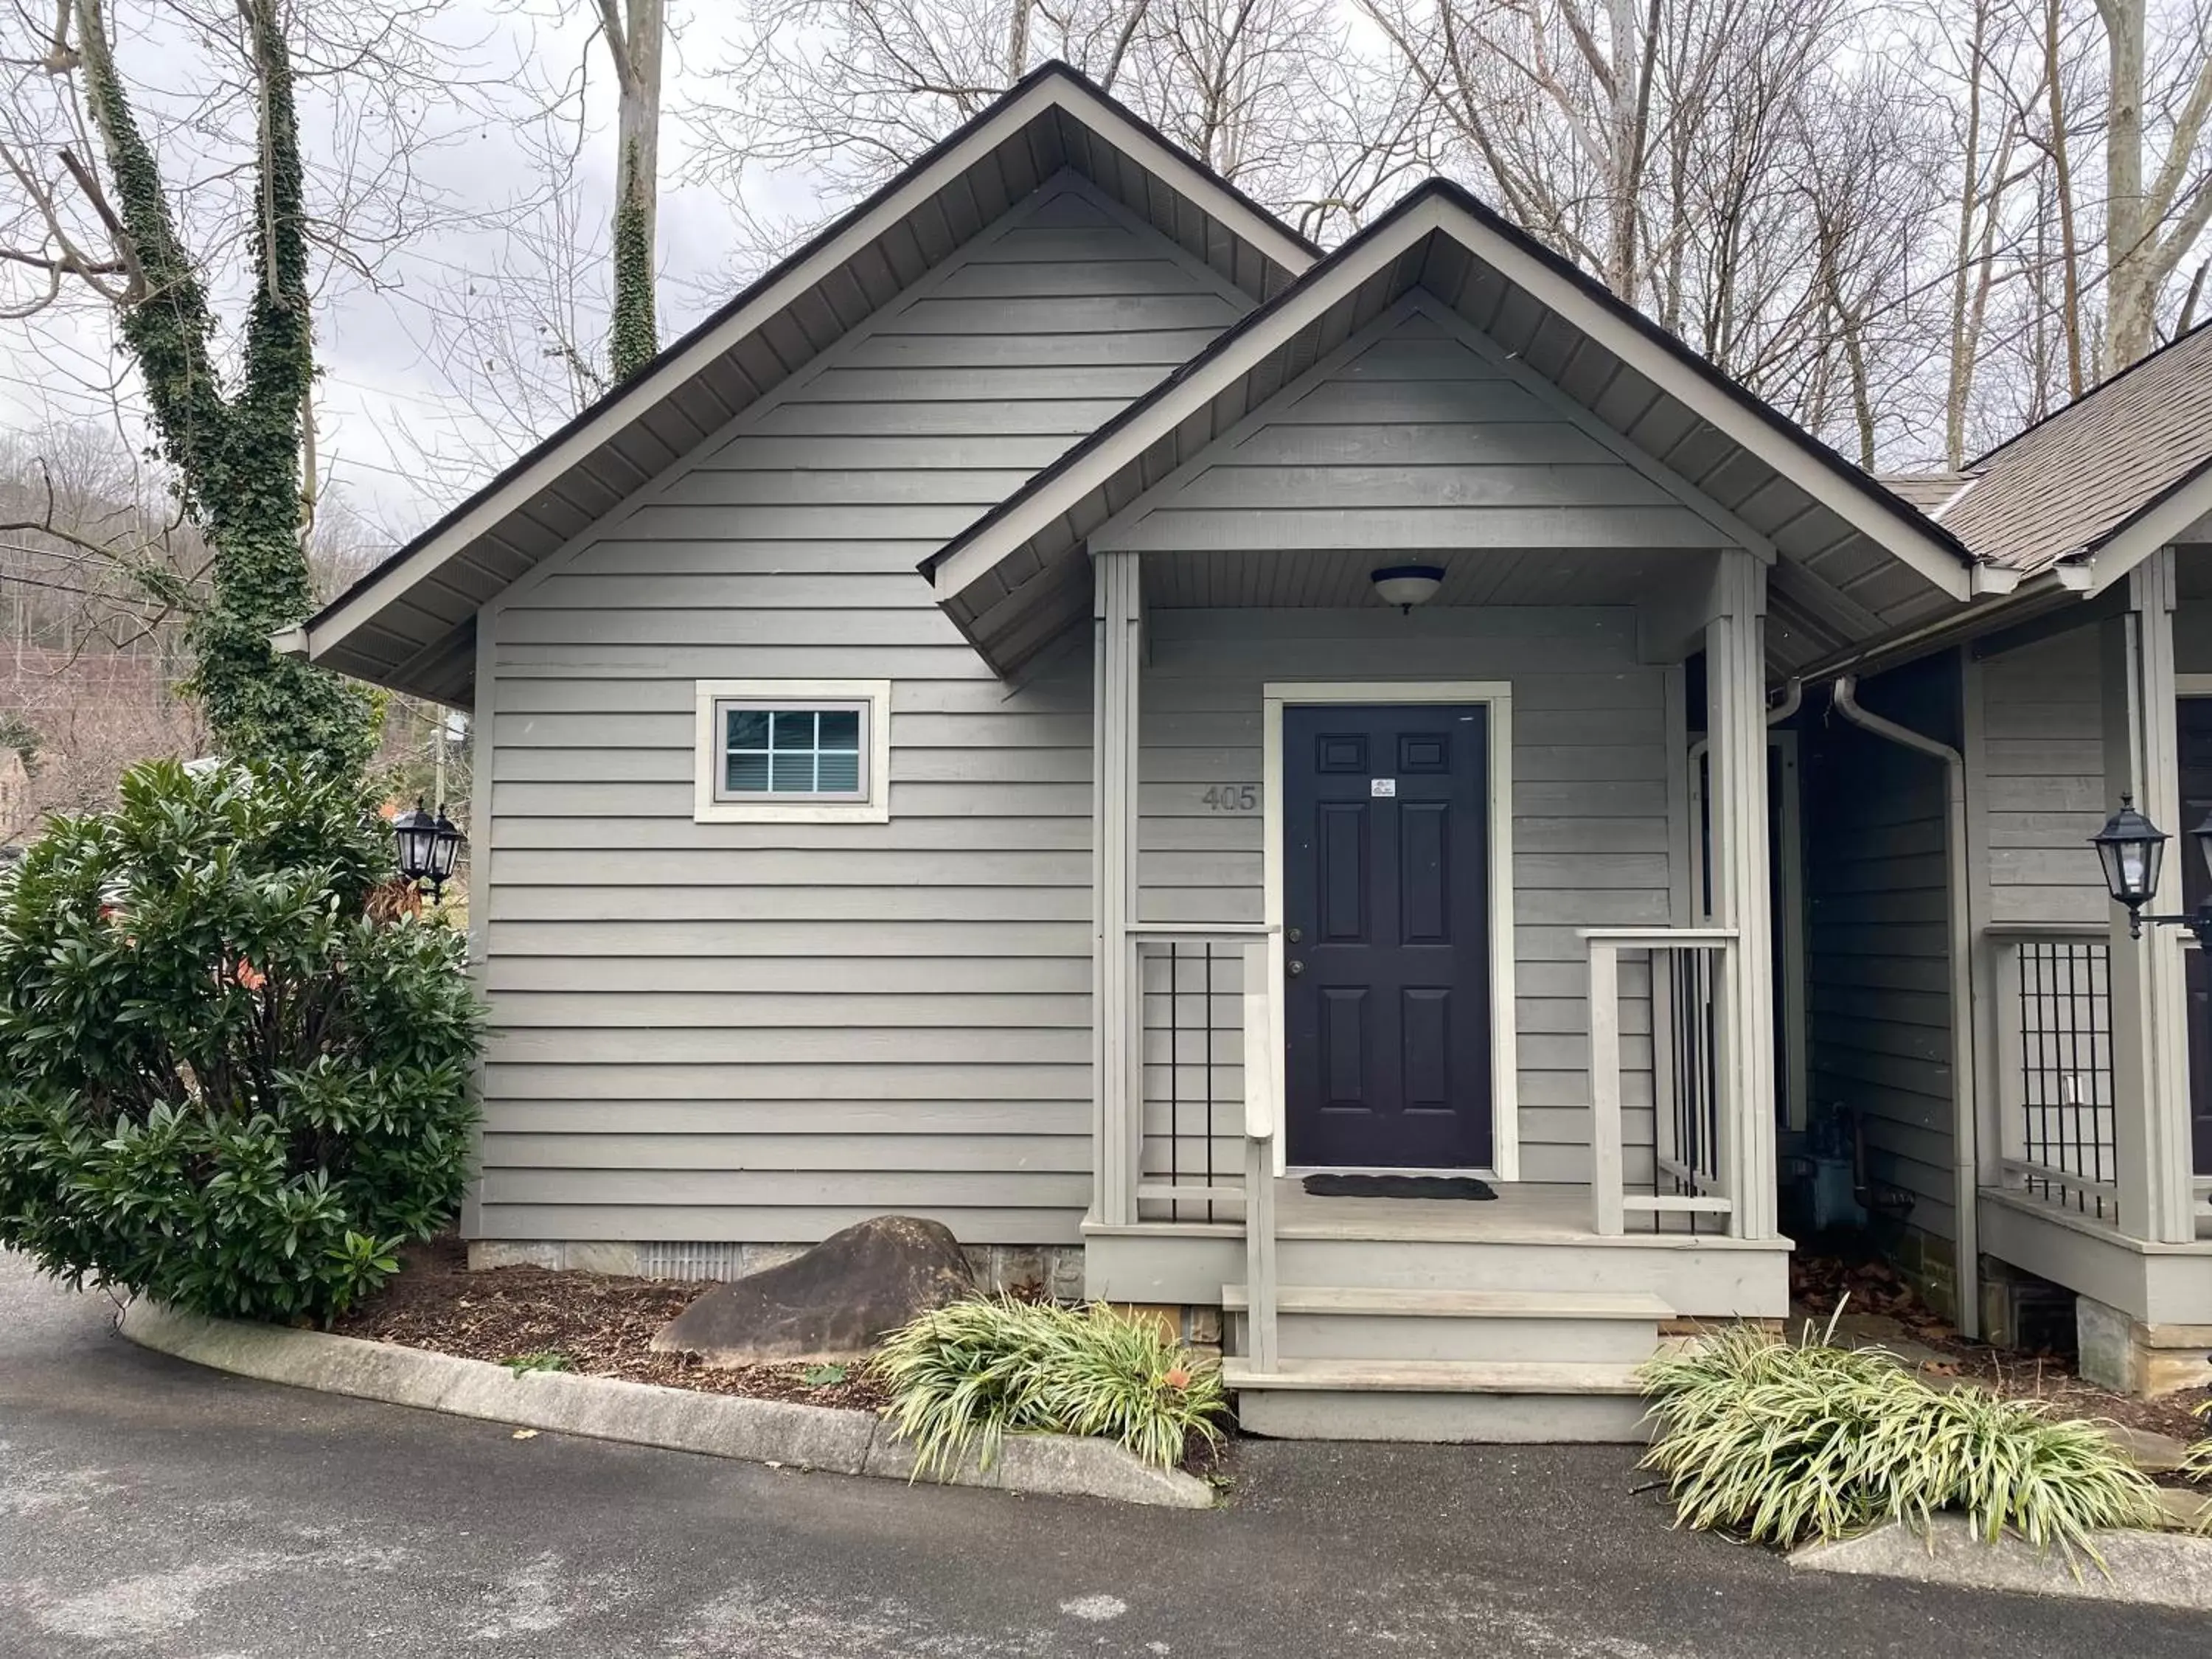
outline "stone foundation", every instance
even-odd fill
[[[2075,1351],[2077,1339],[2075,1292],[1997,1259],[1985,1256],[1980,1261],[1981,1333],[1983,1340],[1996,1347],[2033,1353]]]
[[[1953,1242],[1914,1226],[1876,1221],[1872,1231],[1883,1254],[1895,1264],[1923,1301],[1943,1319],[1956,1322],[1958,1311],[1956,1253]]]
[[[2116,1392],[2153,1397],[2212,1383],[2212,1326],[2143,1323],[2118,1310],[2083,1295],[2075,1303],[2080,1373],[2086,1380]]]
[[[1164,1336],[1202,1352],[1218,1353],[1222,1348],[1224,1327],[1223,1310],[1217,1306],[1187,1306],[1177,1304],[1115,1304],[1117,1310],[1133,1319],[1150,1319],[1158,1326]]]
[[[626,1277],[693,1281],[727,1281],[788,1261],[811,1247],[804,1243],[476,1240],[468,1244],[468,1265],[473,1271],[521,1265]],[[1080,1300],[1084,1285],[1084,1253],[1082,1245],[990,1245],[964,1247],[979,1284],[988,1290],[1048,1294],[1060,1300]]]

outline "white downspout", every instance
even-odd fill
[[[1946,881],[1948,915],[1952,1058],[1954,1082],[1954,1131],[1957,1322],[1960,1334],[1971,1339],[1978,1337],[1978,1091],[1976,1081],[1971,920],[1966,881],[1966,802],[1964,757],[1957,749],[1863,708],[1856,700],[1856,676],[1844,673],[1832,683],[1832,705],[1847,721],[1878,737],[1943,763],[1947,777]]]

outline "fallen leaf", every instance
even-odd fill
[[[524,1428],[514,1431],[511,1437],[516,1440],[525,1440],[537,1437],[539,1431],[533,1429]]]

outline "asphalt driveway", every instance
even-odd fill
[[[20,1659],[154,1654],[176,1659],[410,1659],[420,1656],[843,1659],[848,1656],[1264,1656],[1266,1659],[1444,1654],[1536,1659],[1838,1659],[1843,1656],[2200,1656],[2205,1626],[2182,1614],[1797,1576],[1770,1554],[1675,1533],[1620,1449],[1364,1448],[1252,1443],[1239,1459],[1236,1502],[1222,1513],[1189,1515],[812,1475],[501,1428],[227,1378],[136,1349],[112,1334],[102,1300],[66,1295],[0,1255],[0,1656]]]

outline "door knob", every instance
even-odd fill
[[[1286,972],[1292,978],[1303,974],[1304,965],[1301,960],[1292,959],[1286,963]]]

